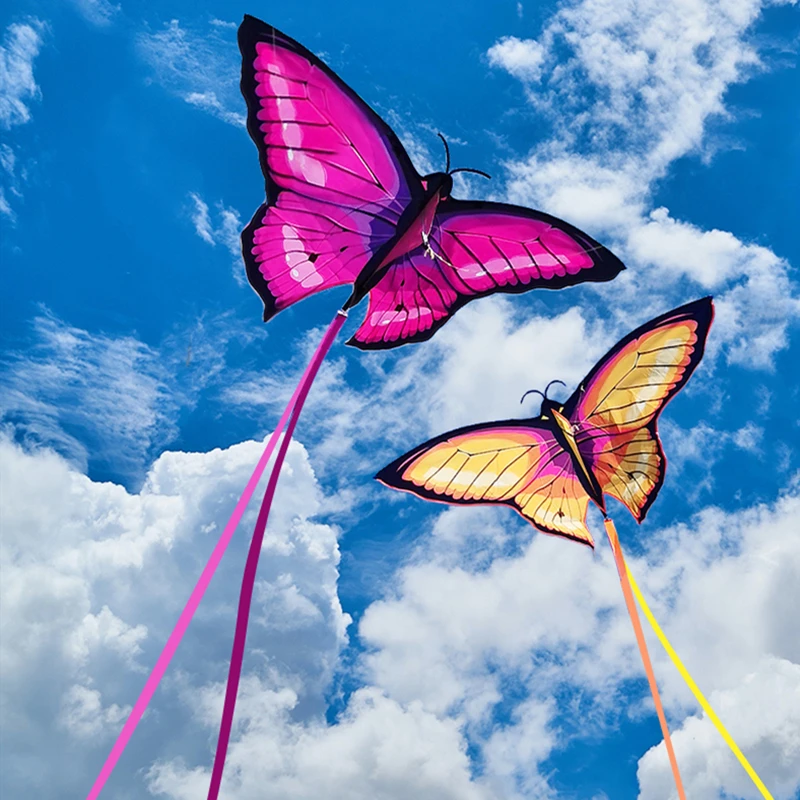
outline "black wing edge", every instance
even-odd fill
[[[683,376],[666,397],[654,419],[657,420],[664,408],[671,399],[686,383],[702,359],[705,351],[705,345],[714,317],[713,296],[707,296],[671,310],[643,324],[617,342],[595,365],[565,404],[562,414],[570,419],[583,392],[583,387],[591,381],[600,369],[622,349],[641,335],[654,329],[666,322],[676,322],[682,319],[694,319],[698,324],[698,339],[689,364]]]
[[[503,212],[530,219],[540,220],[562,229],[594,256],[595,265],[587,274],[567,275],[550,279],[541,283],[533,281],[527,284],[495,288],[485,292],[467,296],[459,296],[446,317],[432,325],[429,329],[409,337],[390,342],[361,343],[352,337],[344,344],[366,351],[389,350],[407,344],[421,343],[429,340],[465,305],[472,301],[495,294],[520,294],[537,289],[556,290],[589,282],[609,282],[626,268],[623,262],[607,248],[577,228],[562,220],[542,212],[514,205],[482,201],[463,201],[450,198],[446,201],[449,208],[436,210],[442,216],[470,211],[485,212]]]
[[[355,102],[362,105],[368,117],[385,137],[403,171],[404,176],[413,194],[422,192],[421,177],[417,172],[400,140],[387,123],[365,101],[319,58],[298,42],[274,27],[246,13],[238,30],[238,43],[242,59],[240,89],[247,106],[247,130],[258,150],[261,167],[265,180],[265,188],[268,205],[273,204],[280,189],[270,178],[266,150],[260,128],[261,121],[256,117],[259,110],[258,98],[252,90],[255,85],[255,70],[253,66],[255,46],[257,42],[269,42],[280,46],[303,57],[330,77]]]
[[[525,516],[513,500],[492,501],[459,500],[451,498],[443,499],[443,496],[404,481],[400,477],[403,469],[421,453],[452,437],[479,430],[511,426],[517,427],[524,426],[552,431],[551,426],[537,417],[474,424],[449,431],[422,444],[398,458],[378,472],[373,478],[389,488],[414,495],[422,499],[445,505],[465,505],[506,506],[512,509],[536,530],[545,534],[567,539],[586,545],[593,549],[595,545],[579,537],[544,528]]]

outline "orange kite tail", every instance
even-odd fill
[[[647,648],[629,580],[626,566],[616,530],[611,519],[605,517],[604,524],[612,549],[619,576],[626,605],[633,627],[654,702],[664,739],[678,793],[680,800],[686,800],[685,794],[672,742],[655,677]]]

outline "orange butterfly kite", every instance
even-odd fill
[[[462,504],[500,503],[512,506],[539,530],[594,546],[594,540],[584,521],[590,499],[606,514],[604,494],[621,501],[641,523],[664,481],[666,461],[656,429],[658,415],[689,378],[702,357],[713,314],[711,297],[692,302],[650,321],[621,340],[596,365],[564,405],[543,396],[540,415],[530,419],[477,424],[452,431],[423,444],[395,461],[375,477],[384,484],[434,501]]]
[[[538,529],[546,533],[565,537],[594,547],[594,540],[585,522],[590,499],[601,509],[625,597],[662,730],[680,799],[686,798],[617,534],[606,512],[605,495],[618,499],[641,524],[664,481],[666,460],[657,432],[657,420],[666,403],[683,387],[701,360],[713,316],[713,300],[708,297],[680,307],[644,324],[616,344],[595,366],[564,405],[547,398],[546,388],[538,417],[473,425],[454,430],[417,447],[379,472],[376,478],[387,486],[416,494],[426,499],[453,504],[503,504],[511,506]]]

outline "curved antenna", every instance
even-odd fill
[[[450,175],[460,172],[467,172],[480,175],[490,180],[492,179],[490,175],[483,171],[477,169],[469,168],[458,168],[449,172]]]
[[[437,132],[437,136],[441,139],[444,145],[446,153],[446,164],[445,173],[450,174],[450,154],[449,147],[443,135],[439,132]]]
[[[545,394],[541,392],[541,391],[537,389],[529,390],[522,396],[520,403],[521,405],[529,394],[539,394],[545,401],[546,397]]]
[[[566,384],[562,381],[558,380],[553,380],[548,383],[544,391],[544,396],[543,394],[544,399],[548,399],[547,396],[550,387],[554,384],[560,384],[566,388]]]

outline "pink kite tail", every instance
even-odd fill
[[[257,569],[266,525],[285,456],[305,401],[321,364],[336,335],[346,320],[346,312],[339,311],[325,338],[319,347],[299,387],[300,391],[291,418],[275,460],[258,516],[247,558],[242,583],[226,692],[217,746],[207,800],[217,800],[221,783],[234,714],[243,661],[249,616]]]
[[[319,366],[316,356],[321,351],[326,353],[345,320],[337,315],[319,346],[317,353],[308,366],[262,454],[242,494],[184,608],[158,659],[87,797],[87,800],[96,800],[103,788],[138,724],[177,649],[228,546],[238,524],[274,450],[281,432],[286,425],[309,375],[315,373]]]

